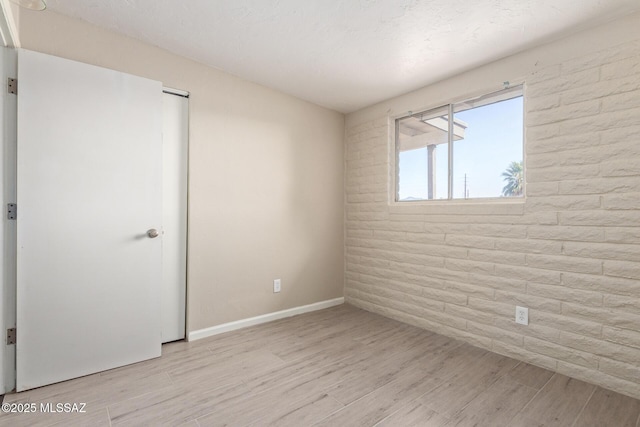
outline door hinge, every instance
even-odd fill
[[[18,92],[18,80],[14,78],[8,78],[8,93],[13,94],[17,94]]]
[[[7,206],[7,219],[10,220],[16,220],[17,218],[17,205],[14,203],[8,203]]]
[[[7,345],[11,345],[16,344],[17,339],[17,335],[16,328],[11,328],[7,329],[7,337],[6,339]]]

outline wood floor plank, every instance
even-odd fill
[[[372,355],[371,351],[358,342],[353,341],[344,345],[339,348],[328,348],[308,357],[294,360],[263,371],[256,374],[243,376],[244,383],[255,393],[259,393],[284,384],[304,376],[311,375],[317,371],[341,361],[345,361],[350,364],[354,364],[365,361]]]
[[[525,362],[521,362],[513,369],[507,375],[514,380],[522,384],[537,390],[541,389],[549,380],[554,374],[552,371],[529,364]]]
[[[251,406],[241,413],[239,412],[233,417],[215,412],[197,419],[198,424],[202,427],[243,426],[263,426],[272,425],[293,427],[311,425],[315,422],[325,417],[327,413],[332,413],[344,406],[324,393],[316,396],[310,396],[299,399],[283,399],[277,402],[266,400],[259,402],[253,401]]]
[[[430,348],[413,347],[399,351],[395,346],[385,351],[378,350],[369,358],[368,363],[363,370],[354,372],[350,375],[345,377],[342,381],[329,389],[328,393],[339,401],[346,405],[394,380],[400,373],[408,369],[417,369],[421,372],[432,372],[442,369],[438,364],[454,358],[456,353],[452,353],[460,344],[447,338],[434,336]]]
[[[195,384],[211,384],[232,383],[237,381],[246,376],[248,376],[283,365],[284,362],[279,358],[267,350],[256,350],[254,351],[241,353],[234,355],[228,355],[224,358],[212,357],[207,360],[201,360],[196,364],[188,364],[172,367],[167,371],[173,381],[177,385],[192,386]]]
[[[574,425],[582,427],[636,427],[640,415],[640,401],[624,395],[598,387],[577,420]]]
[[[315,371],[308,375],[298,376],[283,384],[279,384],[258,393],[250,392],[226,405],[218,407],[208,415],[198,419],[199,424],[214,425],[223,422],[232,425],[246,425],[266,417],[283,416],[300,402],[307,404],[313,402],[326,393],[325,391],[351,373],[361,370],[368,362],[366,356],[359,361],[345,360],[324,367]]]
[[[112,405],[108,408],[113,426],[138,426],[142,425],[167,426],[191,421],[214,411],[219,407],[229,405],[246,395],[249,391],[243,383],[237,383],[213,389],[201,386],[197,387],[180,387],[169,390],[163,390],[152,392],[142,396]]]
[[[563,427],[566,426],[571,426],[593,392],[596,387],[591,384],[556,373],[552,377],[531,402],[514,418],[512,425],[529,425],[535,421],[536,425],[548,427],[553,426]]]
[[[496,427],[509,426],[511,420],[536,394],[537,390],[522,384],[513,380],[507,376],[504,376],[499,379],[487,389],[472,400],[469,404],[456,414],[446,427],[471,427],[483,425]]]
[[[445,361],[446,371],[453,374],[447,381],[420,398],[421,401],[439,413],[451,417],[461,410],[471,401],[486,390],[501,377],[515,367],[518,362],[510,358],[485,351],[480,357],[469,357],[469,354],[460,354],[457,358],[461,360],[452,364],[450,360]],[[473,350],[468,352],[473,354]]]
[[[390,382],[378,388],[321,421],[316,425],[329,427],[338,426],[372,426],[386,418],[404,406],[406,402],[410,402],[442,383],[445,379],[436,373],[425,373],[418,365],[412,368],[401,372]]]
[[[416,402],[412,402],[375,425],[375,427],[395,427],[399,426],[408,427],[442,427],[447,425],[451,420],[433,410],[422,403]]]

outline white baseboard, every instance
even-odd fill
[[[227,323],[189,332],[187,336],[187,341],[193,341],[223,333],[255,325],[261,324],[288,317],[319,310],[343,304],[344,302],[344,297],[332,299],[271,313]]]

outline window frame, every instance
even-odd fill
[[[392,165],[393,193],[390,198],[390,204],[399,206],[408,205],[429,205],[434,203],[464,203],[468,204],[499,203],[514,203],[519,204],[524,203],[526,196],[526,178],[523,182],[523,192],[521,196],[505,197],[499,197],[453,198],[453,194],[454,132],[454,115],[456,105],[468,102],[473,102],[505,92],[519,92],[521,93],[496,102],[500,102],[521,96],[523,105],[522,153],[523,173],[526,176],[526,85],[524,81],[511,84],[506,81],[501,89],[482,91],[479,95],[462,97],[456,100],[426,108],[421,108],[416,111],[409,111],[401,115],[389,116],[390,124],[393,128],[393,133],[391,134],[393,153]],[[417,114],[446,108],[448,117],[448,143],[447,198],[439,199],[399,200],[400,188],[399,169],[400,155],[399,132],[399,121]],[[477,106],[491,105],[493,102]]]

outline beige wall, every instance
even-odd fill
[[[640,14],[485,66],[347,116],[346,298],[349,303],[520,359],[640,398],[640,31]],[[390,206],[393,117],[500,89],[504,81],[525,82],[526,172],[526,200],[508,204],[438,202]],[[529,307],[530,326],[515,325],[515,305]]]
[[[37,12],[21,10],[18,24],[22,47],[162,81],[166,86],[190,91],[189,253],[188,270],[188,330],[193,331],[232,321],[343,296],[344,255],[343,222],[344,115],[243,80],[140,42],[49,11]],[[282,293],[272,293],[272,280],[282,278]]]

